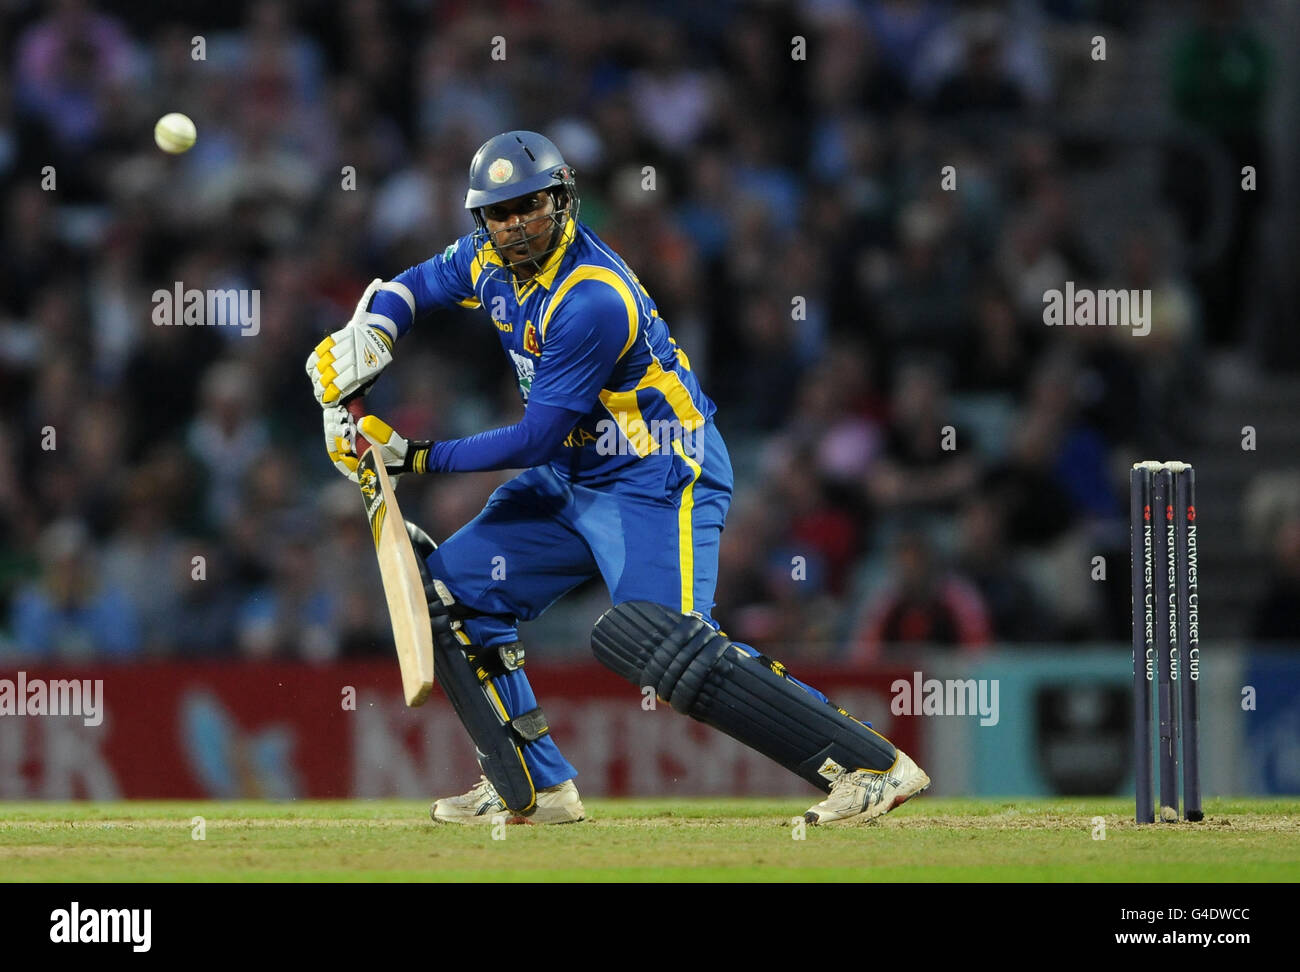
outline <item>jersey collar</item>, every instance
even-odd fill
[[[562,232],[562,240],[549,257],[539,273],[532,278],[529,283],[535,282],[550,291],[559,267],[570,245],[576,238],[576,225],[573,218],[569,217]]]

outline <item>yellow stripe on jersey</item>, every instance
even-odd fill
[[[685,351],[677,345],[676,340],[670,336],[669,340],[675,349],[677,361],[685,370],[690,371],[691,367],[689,359]]]
[[[488,263],[500,267],[504,266],[499,256],[491,246],[491,244],[484,244],[476,253],[474,258],[470,265],[471,287],[477,290],[477,282]],[[469,300],[478,298],[466,298]]]
[[[649,434],[647,425],[642,415],[637,399],[637,389],[615,392],[604,389],[599,394],[600,400],[612,417],[638,457],[642,458],[657,450],[659,444]]]
[[[701,466],[687,456],[679,440],[673,440],[673,449],[686,462],[693,472],[692,479],[684,489],[678,513],[679,523],[679,569],[681,581],[681,613],[685,614],[694,610],[693,599],[694,576],[693,569],[693,488],[701,473]]]
[[[573,270],[565,279],[548,304],[539,326],[542,343],[544,343],[547,327],[553,314],[570,289],[577,284],[586,280],[597,280],[610,285],[623,300],[628,318],[628,337],[618,357],[619,361],[630,348],[636,337],[639,316],[635,299],[625,280],[614,271],[608,268],[592,265],[581,265]]]
[[[656,359],[652,359],[651,363],[647,370],[647,376],[642,382],[650,381],[650,386],[660,391],[671,406],[678,421],[683,429],[690,431],[701,427],[705,420],[703,415],[692,401],[690,393],[675,371],[665,371]]]
[[[657,359],[652,358],[643,376],[634,389],[623,391],[602,390],[599,395],[601,401],[614,419],[638,456],[643,457],[657,450],[661,443],[650,434],[640,408],[637,393],[644,389],[651,388],[658,391],[672,408],[681,431],[694,431],[706,421],[692,400],[689,391],[675,372],[664,370]]]

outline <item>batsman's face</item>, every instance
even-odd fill
[[[530,276],[537,270],[539,258],[548,250],[555,224],[551,217],[554,212],[554,204],[550,192],[539,191],[485,207],[483,213],[484,221],[498,251],[511,269],[521,276]]]

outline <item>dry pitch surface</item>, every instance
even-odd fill
[[[921,798],[874,823],[799,828],[793,819],[804,807],[795,801],[754,799],[585,800],[589,820],[569,826],[460,826],[433,824],[423,801],[0,803],[0,880],[45,882],[154,881],[565,881],[1138,882],[1147,881],[1300,882],[1300,800],[1210,800],[1202,824],[1134,825],[1131,800],[1113,798],[994,800]]]

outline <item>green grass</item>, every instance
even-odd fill
[[[494,829],[432,824],[423,801],[0,803],[0,879],[10,881],[201,881],[741,881],[1269,882],[1300,882],[1300,800],[1210,800],[1204,823],[1136,826],[1130,799],[934,799],[922,797],[872,824],[809,827],[799,841],[791,820],[804,809],[798,800],[722,799],[585,800],[589,820],[570,826],[511,826]],[[192,817],[206,819],[206,840],[192,840]],[[1094,816],[1105,818],[1105,840],[1094,839]]]

